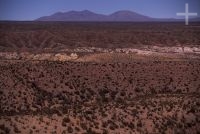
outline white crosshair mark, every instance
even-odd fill
[[[196,16],[199,14],[195,13],[190,13],[189,10],[189,6],[187,2],[185,5],[185,13],[177,13],[177,16],[185,16],[185,25],[188,25],[189,23],[189,16]]]

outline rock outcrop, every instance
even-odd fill
[[[198,47],[163,47],[155,46],[151,47],[143,46],[140,48],[120,48],[112,49],[89,47],[80,47],[73,49],[65,49],[60,52],[54,53],[41,53],[35,54],[28,52],[23,52],[19,53],[15,52],[0,52],[0,59],[15,60],[21,60],[19,59],[26,60],[40,60],[59,61],[74,61],[80,57],[79,55],[83,55],[82,54],[91,56],[92,54],[103,53],[113,54],[113,53],[117,54],[118,53],[129,54],[143,56],[171,57],[172,58],[178,57],[179,58],[200,58],[200,48]]]

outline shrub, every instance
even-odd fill
[[[68,123],[70,122],[70,118],[68,117],[64,117],[63,120],[63,122]]]
[[[62,122],[62,126],[66,126],[67,125],[65,124],[70,122],[70,119],[67,117],[64,117]]]
[[[4,123],[3,125],[0,125],[0,129],[4,131],[6,134],[10,133],[10,129],[6,127],[5,127]]]
[[[70,125],[67,130],[68,130],[69,133],[73,133],[73,129]]]

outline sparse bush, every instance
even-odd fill
[[[14,130],[14,132],[17,133],[21,133],[21,132],[15,125]]]
[[[4,125],[0,125],[0,129],[4,132],[6,133],[4,134],[9,134],[10,133],[10,129],[8,128],[3,124]]]
[[[73,133],[73,128],[70,126],[69,125],[67,129],[68,133]]]

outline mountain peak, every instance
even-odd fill
[[[88,10],[83,10],[80,12],[87,13],[94,13]]]
[[[120,10],[122,11],[118,11],[110,15],[110,18],[111,16],[112,20],[119,21],[147,21],[151,19],[150,17],[142,15],[132,11],[126,10]]]
[[[123,13],[131,14],[135,13],[135,12],[127,10],[120,10],[113,13],[114,14],[125,14]]]
[[[151,19],[151,18],[128,10],[124,10],[118,11],[110,15],[104,15],[95,13],[88,10],[84,10],[80,11],[71,11],[63,13],[64,12],[58,12],[50,16],[40,17],[42,18],[37,19],[37,21],[146,21]]]

